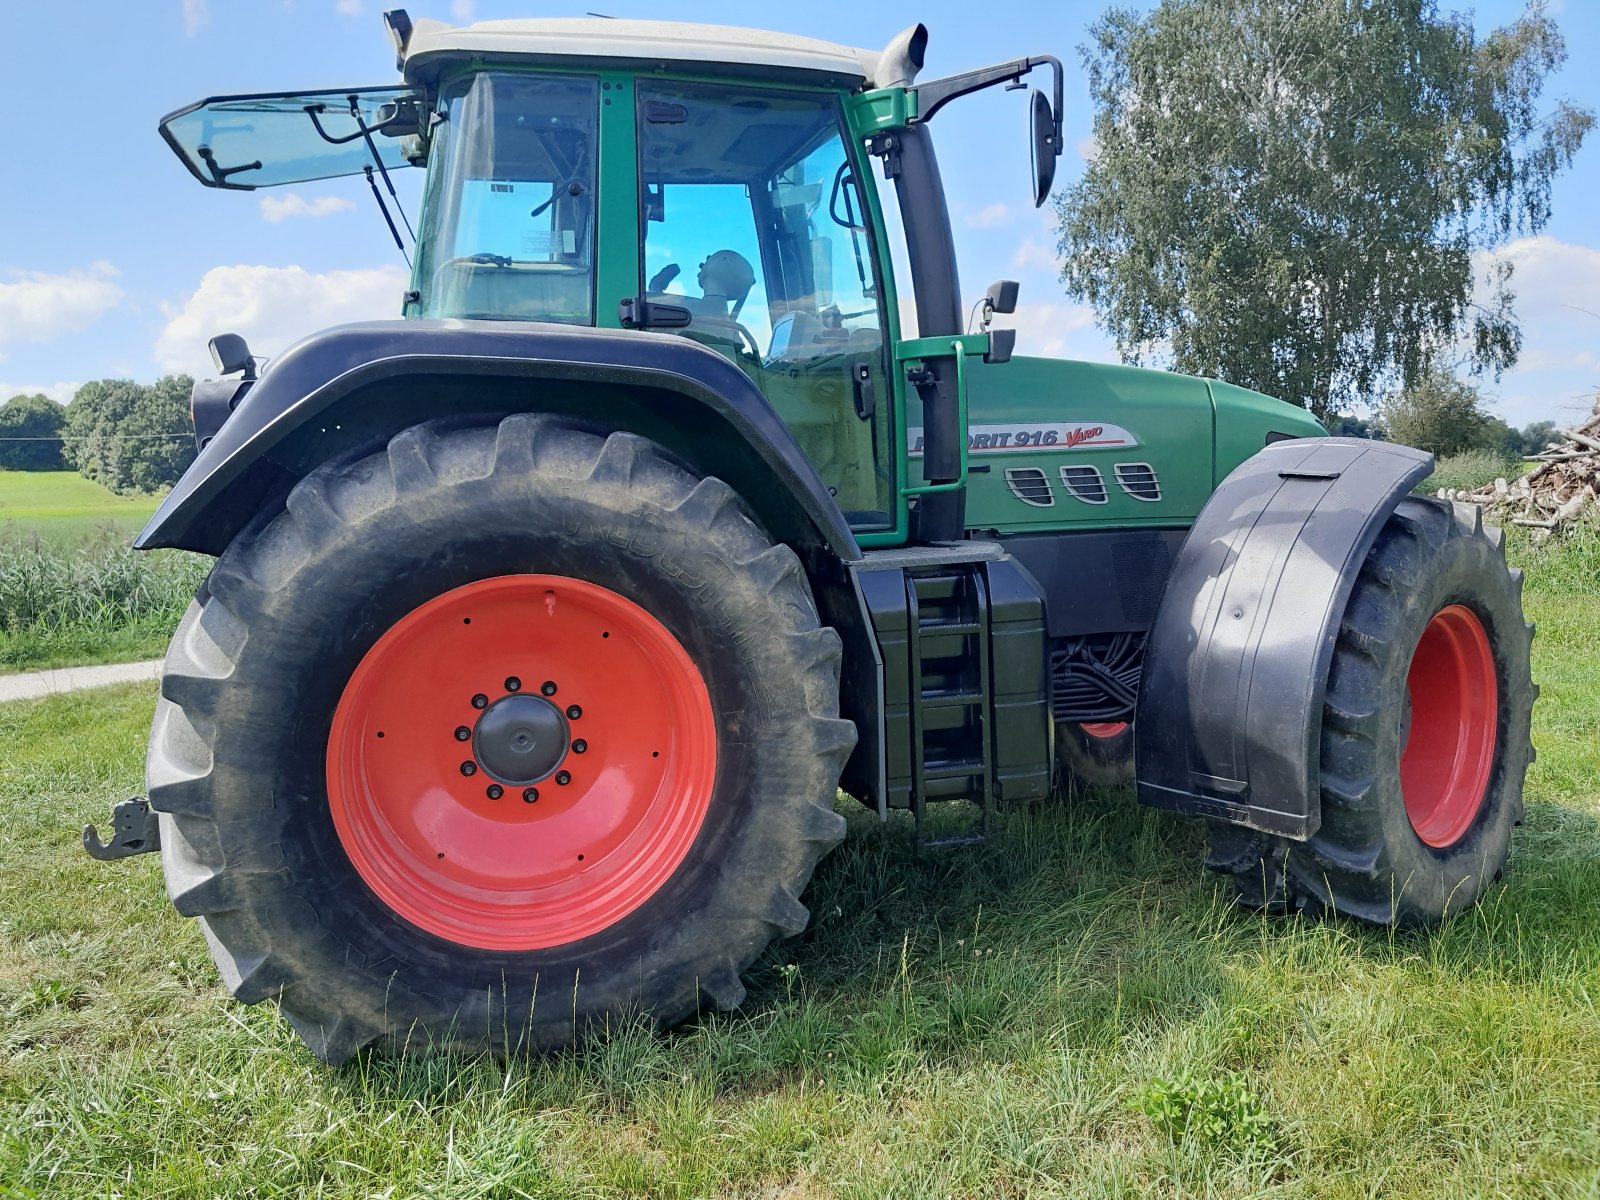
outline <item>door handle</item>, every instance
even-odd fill
[[[871,420],[875,413],[876,404],[875,389],[871,375],[870,363],[858,362],[852,366],[853,401],[856,414],[862,421]]]

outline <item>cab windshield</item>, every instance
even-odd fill
[[[483,72],[458,82],[443,94],[431,152],[433,170],[417,269],[419,315],[430,317],[517,319],[583,324],[594,323],[595,156],[599,82],[596,78]]]

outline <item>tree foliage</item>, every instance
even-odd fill
[[[15,396],[0,408],[0,469],[32,471],[62,470],[64,466],[59,438],[65,421],[64,407],[42,394]]]
[[[1440,458],[1476,449],[1498,450],[1504,453],[1520,453],[1520,447],[1505,449],[1500,445],[1507,427],[1483,411],[1479,389],[1471,383],[1444,372],[1430,372],[1411,387],[1385,398],[1381,405],[1381,416],[1388,440],[1430,451]]]
[[[188,399],[192,381],[189,376],[167,376],[147,386],[128,380],[99,380],[81,386],[67,407],[64,451],[67,461],[87,477],[120,494],[154,491],[174,484],[196,455],[188,412]]]
[[[1083,55],[1096,105],[1094,155],[1083,178],[1057,202],[1063,279],[1070,293],[1091,303],[1129,361],[1168,358],[1179,370],[1221,377],[1301,404],[1324,416],[1418,381],[1460,338],[1470,340],[1472,367],[1495,374],[1515,363],[1520,347],[1509,263],[1494,268],[1487,300],[1474,303],[1474,253],[1542,228],[1549,216],[1551,179],[1572,160],[1594,116],[1563,102],[1543,113],[1538,102],[1547,78],[1566,56],[1559,30],[1537,4],[1515,23],[1479,38],[1466,15],[1441,15],[1434,0],[1164,0],[1148,15],[1113,9],[1095,25]]]

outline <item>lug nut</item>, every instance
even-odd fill
[[[557,685],[552,681],[547,680],[542,684],[540,689],[542,694],[546,696],[550,696],[555,694],[557,690]]]
[[[577,739],[572,744],[572,751],[579,754],[585,753],[588,747],[585,739]]]
[[[501,798],[503,794],[503,790],[501,786],[497,784],[491,784],[486,790],[487,797],[491,800],[497,800]]]
[[[571,780],[571,776],[569,772],[562,770],[557,773],[554,780],[560,785],[567,785]]]
[[[476,774],[478,768],[473,760],[463,761],[460,765],[460,770],[463,776],[470,777]]]
[[[471,729],[465,726],[458,726],[454,734],[456,740],[463,742],[470,740],[471,736]]]
[[[488,703],[488,699],[486,695],[480,693],[473,696],[471,702],[473,707],[479,709],[483,709],[487,707]]]
[[[504,683],[505,689],[509,692],[514,692],[519,691],[522,685],[520,680],[517,676],[506,677]]]
[[[529,787],[523,791],[523,799],[525,803],[534,803],[539,799],[539,794],[537,788]]]
[[[582,715],[582,710],[580,706],[573,704],[566,709],[566,716],[570,719],[574,720],[579,719]]]

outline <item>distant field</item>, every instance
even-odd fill
[[[130,538],[141,528],[159,503],[159,496],[119,497],[75,472],[25,472],[0,470],[0,533],[35,535],[58,546],[110,528]]]

